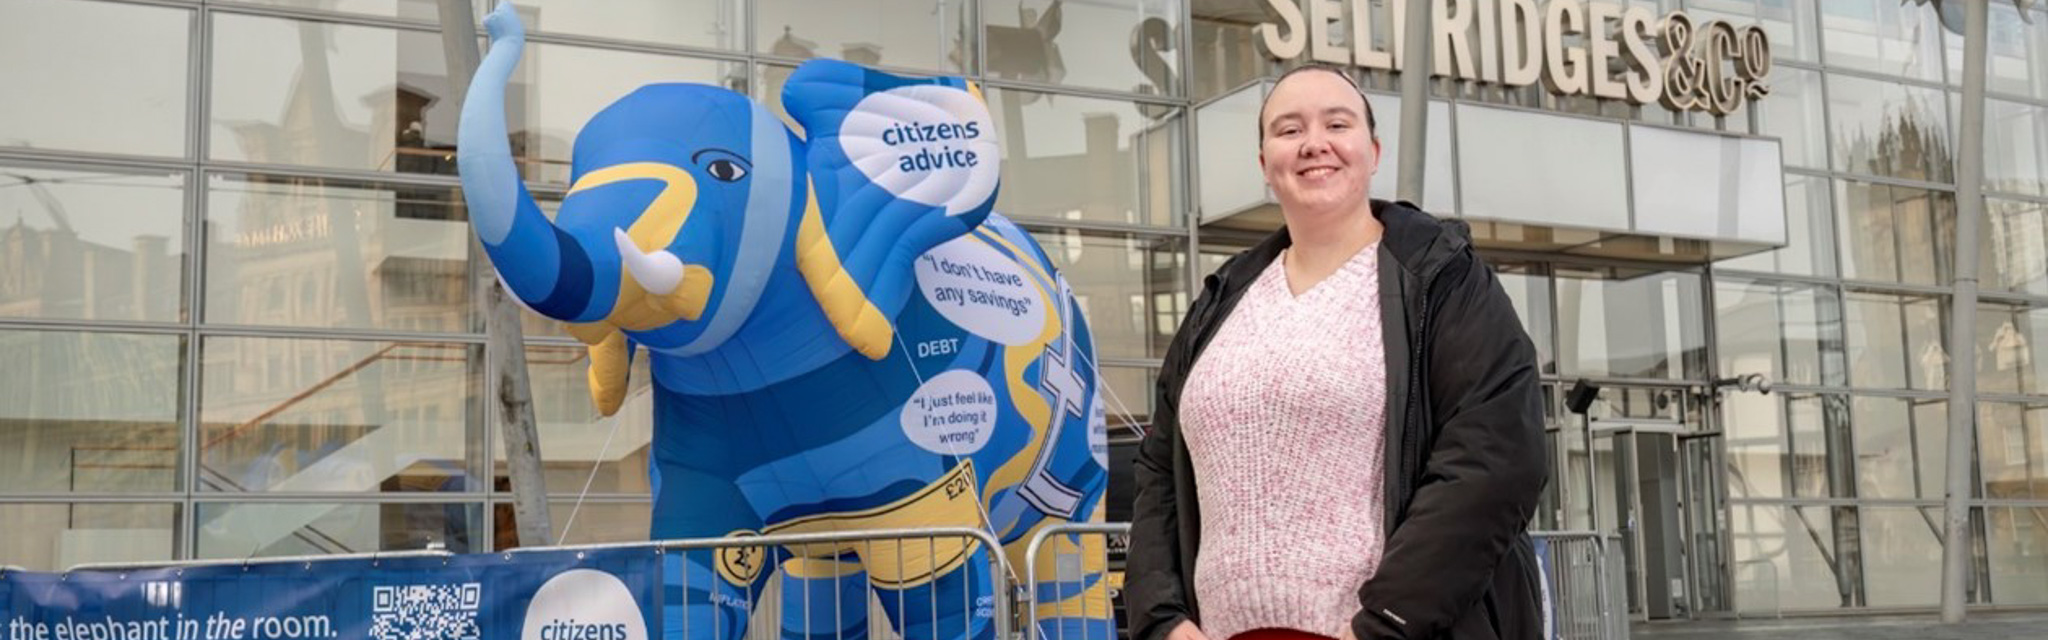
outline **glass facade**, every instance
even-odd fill
[[[0,563],[45,570],[80,563],[429,548],[479,552],[513,547],[510,498],[474,285],[489,273],[472,243],[453,159],[456,121],[436,3],[425,0],[0,0],[0,87],[33,100],[0,100],[0,354]],[[1689,576],[1696,611],[1867,610],[1936,605],[1942,537],[1940,504],[1947,443],[1961,44],[1932,8],[1890,0],[1639,0],[1628,4],[1765,28],[1775,57],[1770,96],[1723,119],[1482,83],[1435,83],[1427,203],[1438,214],[1506,218],[1532,188],[1570,196],[1588,226],[1629,214],[1627,132],[1647,127],[1720,130],[1781,144],[1787,243],[1780,249],[1704,264],[1645,263],[1532,249],[1489,253],[1538,348],[1550,400],[1556,470],[1539,527],[1615,530],[1617,428],[1684,433],[1680,456],[1720,502],[1686,523],[1696,557],[1726,558]],[[532,35],[507,99],[514,156],[544,208],[565,192],[575,132],[611,99],[645,82],[702,82],[746,92],[778,111],[781,83],[802,59],[831,56],[909,73],[961,74],[982,81],[1006,156],[999,209],[1027,226],[1067,274],[1097,336],[1113,436],[1113,496],[1128,496],[1128,449],[1147,420],[1159,361],[1198,281],[1259,233],[1205,223],[1195,165],[1256,167],[1245,152],[1196,109],[1284,68],[1255,45],[1265,0],[721,0],[527,1],[518,3]],[[1993,3],[1979,314],[1972,602],[2048,605],[2048,351],[2048,235],[2048,11]],[[644,537],[650,428],[641,394],[614,418],[599,418],[584,390],[584,351],[552,322],[528,316],[526,347],[556,532],[572,543]],[[1580,162],[1579,185],[1530,185],[1515,169],[1531,162]],[[1396,75],[1359,71],[1391,138]],[[1534,109],[1576,117],[1554,131],[1516,131],[1511,114]],[[1583,416],[1565,408],[1564,390],[1584,379],[1605,389]],[[1716,379],[1766,374],[1771,395],[1717,389]],[[1391,23],[1381,12],[1370,38],[1387,49]],[[1393,148],[1376,189],[1390,193]],[[1393,0],[1357,0],[1378,13]]]

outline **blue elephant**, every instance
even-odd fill
[[[784,637],[864,638],[871,594],[895,632],[910,640],[994,637],[992,552],[1021,568],[1025,542],[1044,525],[1101,520],[1107,467],[1103,414],[1092,340],[1069,286],[1028,233],[993,212],[1001,161],[992,119],[978,85],[961,78],[906,78],[827,59],[804,64],[785,84],[783,103],[803,135],[745,96],[712,85],[656,84],[637,89],[594,116],[574,142],[571,186],[554,222],[542,213],[518,177],[508,142],[503,93],[525,45],[523,27],[507,2],[485,20],[491,46],[470,87],[461,118],[458,161],[472,225],[507,289],[532,311],[562,321],[589,349],[591,393],[607,416],[623,401],[630,362],[642,346],[649,353],[654,399],[652,538],[660,539],[939,526],[982,527],[1005,543],[999,550],[968,541],[670,553],[663,599],[666,638],[733,640],[746,632],[751,607],[771,580],[780,580]],[[1100,540],[1064,538],[1057,548],[1087,559],[1040,586],[1039,628],[1049,634],[1113,638]]]

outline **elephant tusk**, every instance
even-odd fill
[[[622,261],[633,278],[645,291],[656,296],[665,296],[677,290],[684,278],[685,269],[680,259],[669,251],[642,252],[623,229],[615,229],[615,238]]]

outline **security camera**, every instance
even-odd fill
[[[1762,374],[1751,373],[1729,378],[1718,379],[1714,381],[1714,388],[1732,388],[1737,391],[1748,392],[1754,392],[1769,395],[1772,388],[1772,384],[1769,378]]]

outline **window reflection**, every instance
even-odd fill
[[[1940,599],[1942,540],[1943,525],[1939,509],[1931,507],[1862,507],[1859,522],[1862,534],[1861,556],[1867,607],[1936,605]]]
[[[1850,606],[1852,597],[1844,591],[1846,582],[1837,578],[1848,568],[1836,538],[1833,519],[1828,507],[1734,504],[1730,511],[1737,609],[1745,610],[1781,610],[1820,609]]]
[[[2048,72],[2048,36],[2040,6],[2031,8],[2027,17],[2023,18],[2013,2],[1990,2],[1987,23],[1986,83],[1990,92],[2018,95],[2042,96],[2042,87],[2037,76]],[[1952,31],[1944,34],[1949,84],[1961,85],[1964,38]]]
[[[434,503],[377,504],[373,503],[202,503],[196,506],[198,558],[253,558],[414,550],[438,548],[457,554],[485,551],[480,504]]]
[[[181,488],[180,382],[185,340],[179,336],[11,330],[0,332],[0,353],[7,353],[6,366],[0,366],[0,493],[134,492],[169,492]]]
[[[1851,279],[1920,284],[1946,284],[1950,278],[1955,219],[1953,194],[1920,189],[1847,181],[1837,181],[1836,206],[1843,278]]]
[[[738,49],[744,46],[744,9],[740,0],[605,0],[601,2],[570,0],[519,0],[518,5],[522,19],[532,32],[546,34],[563,34],[715,49]]]
[[[1560,366],[1565,375],[1681,379],[1702,377],[1707,369],[1700,277],[1694,273],[1558,266],[1556,274]]]
[[[960,73],[972,67],[974,46],[970,37],[973,26],[967,0],[846,0],[820,3],[807,0],[755,0],[755,47],[758,52],[776,56],[804,59],[818,57],[837,58],[860,64],[910,68],[949,73]],[[1056,13],[1048,17],[1047,4],[1035,3],[1025,8],[1024,23],[1033,29],[1017,35],[1018,45],[989,43],[991,59],[1002,49],[1019,64],[1049,72],[1052,61],[1050,38],[1062,28]]]
[[[1191,101],[1200,102],[1235,89],[1255,79],[1272,75],[1280,65],[1264,53],[1256,43],[1255,26],[1269,19],[1259,0],[1204,0],[1193,2],[1193,47],[1189,54],[1194,69],[1187,80]]]
[[[583,501],[580,505],[574,501],[551,501],[548,505],[551,535],[555,538],[550,544],[574,545],[643,542],[649,539],[651,527],[651,505],[645,502],[607,502]],[[494,521],[494,539],[491,549],[499,551],[519,548],[519,531],[513,504],[493,504],[491,517]]]
[[[1936,81],[1941,80],[1943,70],[1941,41],[1944,31],[1933,4],[1902,3],[1891,0],[1825,0],[1819,2],[1826,61],[1831,64],[1872,72]]]
[[[0,61],[0,84],[8,97],[0,100],[0,146],[159,156],[187,157],[189,57],[192,10],[107,2],[52,2],[41,0],[0,0]]]
[[[1985,289],[2022,292],[2038,295],[2048,294],[2048,207],[2038,204],[1988,198],[1980,238],[1980,277]]]
[[[1761,372],[1773,380],[1798,384],[1840,384],[1842,367],[1841,316],[1833,289],[1791,284],[1782,285],[1723,276],[1716,279],[1716,324],[1720,376],[1735,376]]]
[[[1722,414],[1727,449],[1729,492],[1732,499],[1785,497],[1787,492],[1785,435],[1782,430],[1783,417],[1782,396],[1740,393],[1723,397]]]
[[[454,174],[453,146],[459,114],[453,111],[441,40],[438,33],[313,22],[222,13],[214,14],[209,156],[216,160],[414,173]]]
[[[1830,133],[1833,165],[1837,170],[1933,182],[1951,182],[1954,156],[1943,95],[1939,90],[1836,74],[1828,76],[1828,109],[1832,125]]]
[[[1170,331],[1159,331],[1161,323],[1154,321],[1163,308],[1177,307],[1177,298],[1186,294],[1186,243],[1182,237],[1094,233],[1075,230],[1033,230],[1033,235],[1072,288],[1078,309],[1087,319],[1100,357],[1161,358],[1172,335]]]
[[[1857,497],[1871,499],[1938,499],[1942,497],[1946,424],[1945,411],[1925,412],[1918,409],[1931,403],[1945,407],[1946,402],[1912,399],[1857,397],[1851,401],[1856,474],[1858,482]]]
[[[1984,497],[1991,499],[2048,499],[2048,440],[2048,406],[1995,402],[1985,402],[1978,405],[1979,468],[1982,472]]]
[[[1180,1],[1172,0],[1127,0],[1119,2],[1051,2],[1047,0],[980,0],[988,48],[987,71],[993,77],[1162,95],[1181,94],[1178,65]]]
[[[592,402],[587,380],[590,359],[582,345],[528,345],[525,354],[540,445],[545,485],[557,493],[577,493],[586,488],[595,494],[645,494],[649,492],[649,470],[654,413],[652,379],[648,370],[648,353],[637,355],[629,373],[628,389],[620,409],[609,417],[601,416]],[[494,462],[495,491],[510,491],[509,477],[502,446],[491,452]]]
[[[435,332],[464,332],[470,329],[469,233],[459,190],[447,187],[416,187],[290,177],[210,175],[205,319],[210,323],[390,329]]]
[[[0,565],[12,565],[34,571],[62,571],[84,563],[136,563],[169,561],[179,556],[177,527],[180,507],[174,504],[73,503],[11,504],[0,503],[0,522],[7,523],[7,535],[0,537]]]
[[[2048,507],[1992,507],[1983,509],[1993,599],[2000,604],[2035,604],[2048,603]]]
[[[2035,356],[2042,341],[2048,338],[2048,310],[2026,303],[1988,302],[1979,306],[1975,336],[1977,343],[1977,388],[1980,393],[2048,393],[2048,363]]]
[[[1001,187],[996,210],[1015,217],[1175,226],[1184,207],[1180,200],[1175,168],[1183,154],[1179,111],[1148,116],[1146,106],[1126,102],[1048,94],[1010,89],[988,90],[988,107],[997,121],[1003,155]]]
[[[419,492],[480,490],[473,481],[482,445],[482,424],[476,408],[481,349],[456,344],[219,337],[210,337],[202,342],[199,461],[200,490],[212,492]]]
[[[0,316],[105,320],[178,321],[184,317],[183,292],[185,273],[184,174],[61,169],[0,165],[0,217],[0,232]]]
[[[704,83],[747,93],[744,66],[714,60],[554,44],[530,44],[507,90],[506,103],[512,154],[528,180],[565,185],[569,180],[573,146],[576,136],[599,111],[644,85],[659,83]]]
[[[1852,291],[1847,294],[1845,313],[1846,346],[1849,360],[1849,382],[1857,387],[1900,389],[1906,388],[1939,390],[1945,388],[1949,358],[1943,338],[1942,311],[1947,305],[1933,296]]]
[[[1716,268],[1778,272],[1787,274],[1833,276],[1836,271],[1835,232],[1833,228],[1832,188],[1828,179],[1797,174],[1786,174],[1785,179],[1786,247],[1716,263]]]
[[[1984,187],[1986,191],[2039,195],[2048,189],[2048,110],[2036,106],[1998,100],[1986,100],[1985,173]]]
[[[1770,98],[1753,104],[1759,115],[1758,134],[1781,137],[1784,166],[1820,169],[1827,167],[1826,122],[1823,115],[1825,104],[1820,72],[1788,67],[1776,67],[1769,76]],[[1778,43],[1773,39],[1774,52]]]

